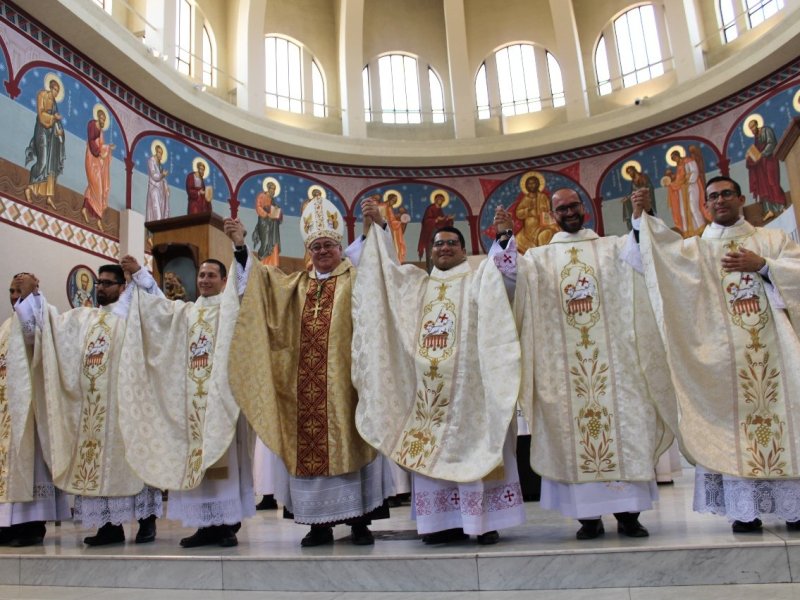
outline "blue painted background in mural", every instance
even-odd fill
[[[675,146],[682,146],[684,150],[688,152],[689,146],[695,146],[700,149],[703,159],[706,173],[718,170],[719,164],[715,151],[705,143],[696,140],[677,139],[647,147],[615,163],[603,179],[600,186],[600,195],[603,201],[620,198],[629,195],[632,189],[632,183],[623,177],[622,167],[630,161],[637,161],[641,166],[641,171],[647,175],[655,188],[663,187],[660,182],[669,167],[673,172],[676,168],[667,162],[667,153]]]
[[[745,132],[747,123],[754,113],[760,115],[765,125],[773,129],[778,139],[789,125],[794,117],[800,116],[800,85],[787,89],[773,96],[746,113],[737,123],[728,142],[726,150],[726,155],[732,163],[744,161],[746,152],[753,143],[753,138],[749,131]]]
[[[109,125],[102,135],[106,144],[116,144],[113,154],[115,159],[125,159],[125,146],[120,127],[113,115],[107,108],[104,102],[80,81],[69,75],[49,67],[36,67],[23,74],[19,85],[21,93],[17,100],[35,113],[37,109],[37,95],[44,87],[45,77],[50,73],[56,74],[61,81],[63,98],[58,103],[58,110],[62,117],[62,124],[65,130],[86,141],[87,136],[87,123],[93,119],[93,109],[97,103],[105,105]],[[83,163],[83,154],[80,158],[81,166]],[[33,121],[30,129],[33,131]]]
[[[0,50],[0,81],[4,82],[8,81],[9,77],[9,70],[5,54]],[[0,95],[8,96],[7,92],[4,85],[0,85]]]
[[[396,190],[402,197],[402,206],[406,208],[412,222],[421,222],[424,213],[431,203],[431,196],[434,191],[444,189],[440,186],[418,182],[412,182],[406,183],[398,182],[393,184],[385,184],[371,188],[362,194],[358,199],[354,212],[357,220],[362,221],[362,213],[360,201],[370,195],[377,194],[383,195],[387,190]],[[463,199],[455,193],[446,190],[451,200],[443,209],[446,214],[453,216],[455,222],[467,221],[469,214]]]
[[[135,170],[147,176],[147,162],[151,153],[151,145],[156,139],[165,145],[167,152],[162,168],[168,171],[167,179],[170,186],[180,189],[185,189],[186,176],[193,171],[192,162],[198,156],[203,158],[209,166],[209,171],[206,176],[205,181],[206,186],[213,186],[213,199],[226,203],[232,195],[227,182],[220,169],[211,159],[180,141],[170,137],[154,135],[147,135],[138,140],[132,152]],[[188,213],[185,205],[183,210],[170,216],[178,216]]]
[[[480,218],[480,237],[484,250],[488,252],[495,238],[488,236],[486,232],[493,222],[495,210],[500,205],[507,209],[514,203],[521,194],[520,184],[521,178],[526,174],[521,174],[503,182],[488,197],[483,207]],[[597,221],[593,205],[590,198],[580,186],[567,176],[542,170],[538,172],[545,178],[545,186],[543,191],[548,197],[552,196],[553,191],[563,188],[568,188],[576,191],[585,207],[586,217],[585,227],[595,229]]]
[[[280,193],[276,196],[275,200],[286,216],[300,217],[302,203],[310,197],[309,188],[316,184],[325,190],[327,199],[334,204],[343,216],[347,216],[347,210],[343,201],[338,194],[325,184],[292,174],[276,172],[274,173],[261,173],[248,178],[239,189],[238,200],[241,206],[255,210],[255,202],[257,195],[263,191],[263,182],[265,178],[270,177],[276,179],[280,186]]]

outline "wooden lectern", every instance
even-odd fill
[[[154,275],[159,284],[163,284],[163,274],[164,266],[174,259],[180,257],[190,258],[194,264],[195,277],[200,264],[210,258],[215,258],[229,267],[233,259],[233,250],[231,241],[223,232],[223,217],[211,212],[176,217],[145,223],[145,227],[152,233],[152,252],[154,259]]]
[[[783,161],[786,165],[789,182],[789,193],[787,193],[787,200],[790,200],[792,205],[795,194],[800,194],[800,144],[797,143],[800,138],[800,117],[794,117],[782,136],[777,146],[775,153],[779,160]],[[798,228],[800,230],[800,207],[795,206],[794,210]]]

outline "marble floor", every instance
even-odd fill
[[[603,538],[580,542],[575,539],[576,523],[529,502],[527,525],[501,532],[501,543],[487,547],[468,542],[436,547],[424,546],[416,537],[408,506],[392,510],[392,519],[373,523],[377,541],[374,547],[356,547],[348,542],[349,527],[337,526],[335,545],[301,550],[299,542],[308,529],[281,518],[279,511],[262,511],[242,526],[238,548],[207,547],[187,550],[178,547],[178,540],[192,532],[168,521],[160,521],[156,543],[144,545],[129,544],[87,549],[80,540],[90,532],[68,523],[49,528],[44,546],[20,549],[0,548],[0,599],[152,598],[206,600],[309,598],[317,600],[372,599],[400,600],[474,598],[580,600],[732,599],[757,596],[773,599],[800,598],[800,565],[800,533],[787,531],[784,523],[766,520],[763,533],[734,535],[725,519],[691,512],[692,476],[688,469],[672,486],[659,486],[660,498],[657,508],[641,517],[652,536],[635,540],[617,535],[612,516],[606,517],[607,532]]]

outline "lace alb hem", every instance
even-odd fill
[[[790,521],[800,520],[800,479],[776,480],[750,480],[713,473],[697,469],[695,480],[693,508],[695,512],[726,516],[729,521],[751,521],[763,515],[774,515],[781,520]]]
[[[76,495],[74,507],[74,521],[85,527],[99,527],[107,523],[117,525],[145,518],[154,515],[160,518],[163,512],[161,491],[148,486],[134,496],[114,497],[89,497]]]
[[[182,499],[171,499],[168,508],[168,518],[181,521],[183,527],[205,527],[225,524],[230,525],[241,522],[247,515],[243,514],[242,502],[238,498],[221,501],[199,502],[191,502],[191,500],[180,498]]]

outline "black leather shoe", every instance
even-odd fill
[[[18,536],[20,525],[18,524],[0,528],[0,545],[10,545]]]
[[[312,526],[309,532],[301,541],[301,547],[313,547],[333,543],[333,534],[332,527],[326,526]]]
[[[617,528],[618,532],[628,537],[638,538],[649,537],[649,532],[638,520],[639,513],[615,513],[618,523]]]
[[[218,527],[218,545],[222,547],[234,547],[238,545],[238,540],[233,526],[227,525],[222,525]]]
[[[180,546],[186,548],[190,548],[208,545],[214,545],[220,543],[219,526],[211,526],[209,527],[201,527],[192,535],[180,540]]]
[[[272,494],[268,495],[264,495],[261,500],[256,506],[256,510],[277,510],[278,506],[277,502]]]
[[[735,533],[757,533],[762,531],[762,521],[759,519],[755,519],[755,520],[747,522],[737,520],[733,522],[732,527],[732,531]]]
[[[372,533],[366,525],[353,525],[351,528],[351,540],[353,544],[362,546],[369,545],[374,545],[375,541]]]
[[[12,547],[25,547],[42,544],[46,533],[46,526],[44,521],[32,521],[13,526],[16,537],[7,544]]]
[[[120,543],[124,543],[125,537],[123,526],[107,523],[99,528],[96,535],[87,537],[83,540],[86,545],[93,546],[100,546]]]
[[[470,537],[460,528],[455,528],[424,535],[421,540],[425,543],[430,545],[455,542],[467,540]]]
[[[140,544],[153,542],[156,537],[156,518],[154,514],[144,519],[139,519],[139,527],[135,539],[135,543]]]
[[[579,520],[582,526],[576,533],[576,538],[579,540],[585,540],[594,539],[604,534],[604,528],[602,519],[583,519]]]
[[[498,543],[499,539],[499,534],[496,530],[492,531],[486,532],[477,536],[477,543],[483,545],[492,545]]]
[[[796,531],[800,531],[800,520],[796,520],[798,521],[786,521],[786,523],[787,529]]]

